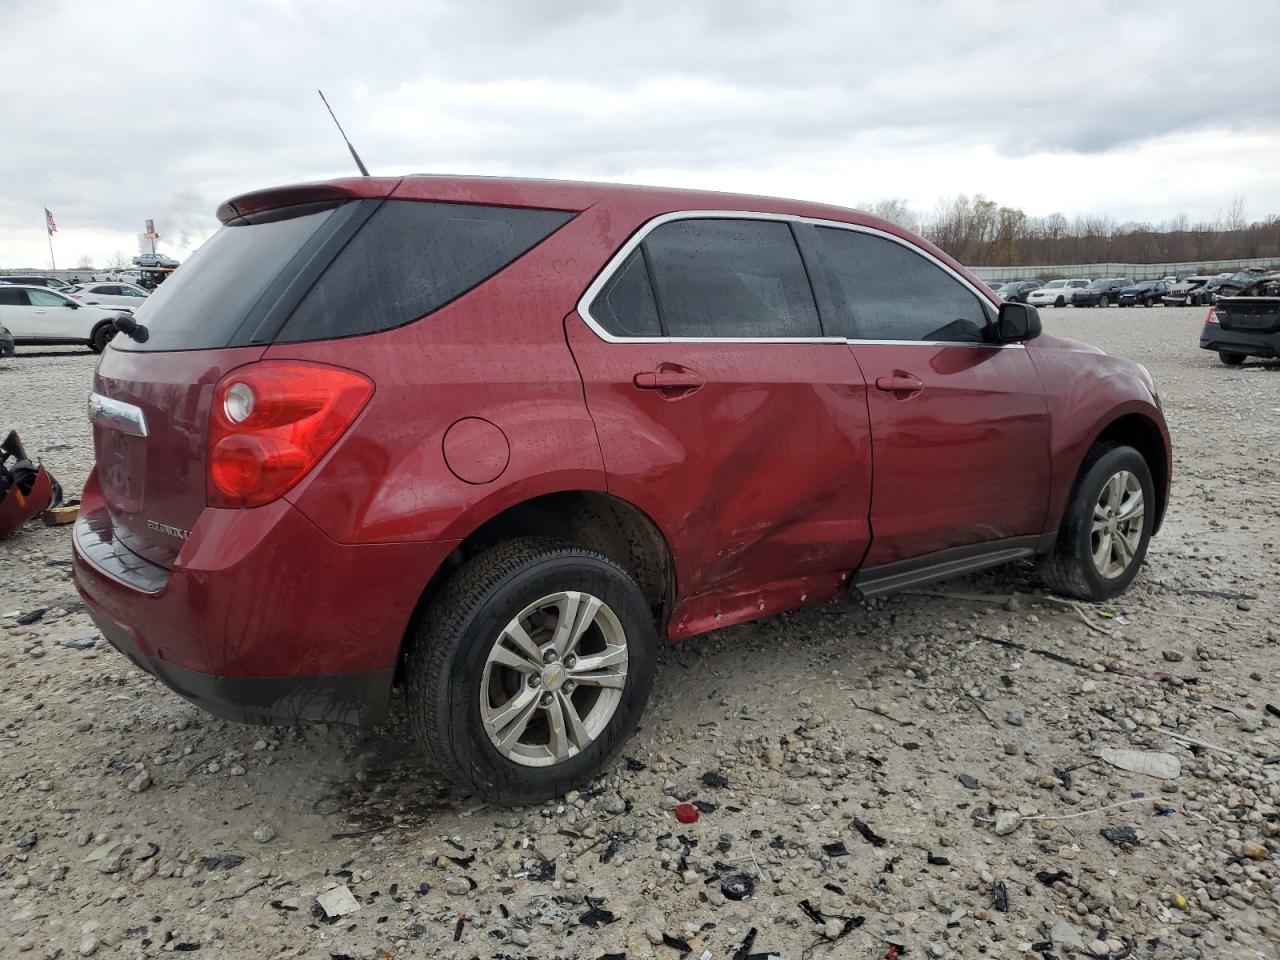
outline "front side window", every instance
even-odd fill
[[[836,329],[827,332],[853,339],[909,341],[981,342],[988,317],[976,294],[932,261],[900,243],[876,235],[823,226],[817,230],[824,265],[837,301]]]
[[[787,222],[711,218],[680,220],[661,225],[646,237],[643,244],[650,268],[659,315],[667,336],[689,338],[811,338],[823,335],[814,299],[796,242]]]
[[[31,305],[43,307],[60,307],[65,306],[73,302],[64,297],[52,292],[44,290],[30,289],[28,294]]]

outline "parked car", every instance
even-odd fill
[[[1220,296],[1215,304],[1209,308],[1200,340],[1200,348],[1217,352],[1221,361],[1230,366],[1240,365],[1250,356],[1269,358],[1280,358],[1280,272],[1259,277],[1232,296]]]
[[[1101,601],[1122,591],[1135,576],[1168,502],[1171,449],[1154,384],[1142,366],[1043,334],[1035,307],[998,301],[965,269],[929,243],[875,217],[830,206],[711,192],[498,178],[412,177],[348,179],[246,193],[218,208],[224,226],[143,304],[98,364],[90,404],[97,456],[74,531],[76,583],[99,630],[135,663],[218,716],[253,722],[375,722],[385,714],[393,683],[403,685],[412,725],[434,764],[467,789],[504,803],[556,796],[599,771],[635,728],[653,683],[657,646],[845,593],[873,596],[1019,558],[1040,557],[1045,584],[1066,595]]]
[[[131,312],[141,305],[148,295],[146,291],[132,284],[122,283],[90,283],[69,288],[66,293],[74,299],[86,304],[110,306]]]
[[[5,327],[0,324],[0,358],[14,355],[15,351],[15,342],[12,333]]]
[[[1145,307],[1150,307],[1159,302],[1168,291],[1168,285],[1162,280],[1150,280],[1134,283],[1119,290],[1117,301],[1120,307],[1136,306],[1140,304]]]
[[[985,280],[981,282],[990,290],[997,293],[1004,284],[1004,281]]]
[[[100,353],[115,334],[114,319],[120,312],[113,308],[83,305],[60,292],[37,286],[0,285],[0,322],[10,330],[17,345],[38,345],[83,344]]]
[[[1005,283],[996,291],[1001,298],[1008,302],[1017,302],[1026,303],[1029,294],[1042,286],[1042,282],[1038,280],[1024,280]]]
[[[1125,278],[1107,278],[1091,281],[1087,287],[1075,291],[1072,300],[1073,307],[1105,307],[1118,302],[1121,291],[1132,284],[1132,280]]]
[[[52,277],[28,275],[18,276],[0,276],[0,282],[19,285],[47,287],[51,289],[64,289],[71,285],[59,278]]]
[[[1072,298],[1076,290],[1087,288],[1089,283],[1088,279],[1059,279],[1050,281],[1042,287],[1030,292],[1025,302],[1037,307],[1044,306],[1063,307],[1072,302]]]
[[[139,267],[177,267],[179,262],[171,258],[164,255],[152,253],[148,253],[134,257],[132,262]]]
[[[1198,306],[1206,302],[1203,288],[1210,278],[1206,276],[1197,276],[1193,275],[1182,279],[1175,283],[1162,298],[1163,304],[1171,306]]]

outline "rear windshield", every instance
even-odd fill
[[[115,347],[131,350],[192,350],[243,344],[331,339],[385,330],[411,322],[442,307],[498,272],[573,217],[559,211],[466,204],[392,200],[382,203],[361,200],[328,210],[309,207],[267,215],[268,219],[222,227],[138,308],[134,317],[149,330],[144,344],[128,337],[116,337]]]
[[[121,349],[159,351],[219,348],[230,344],[243,321],[271,283],[332,214],[332,208],[275,221],[223,226],[178,268],[135,310],[135,319],[149,330],[145,344],[124,336],[116,338],[115,346]]]

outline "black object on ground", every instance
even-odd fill
[[[1115,844],[1137,844],[1139,841],[1135,829],[1131,826],[1103,827],[1099,832],[1102,837]]]
[[[741,901],[747,899],[754,893],[755,885],[754,880],[744,874],[734,874],[721,879],[721,891],[728,900]]]
[[[865,822],[860,819],[855,817],[851,822],[853,827],[863,838],[876,847],[882,847],[887,843],[885,839],[874,832]]]

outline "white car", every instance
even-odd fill
[[[82,344],[89,346],[94,352],[101,352],[117,331],[112,320],[122,312],[116,308],[82,304],[61,293],[42,287],[0,284],[0,326],[8,327],[17,345],[49,345]]]
[[[74,299],[88,305],[100,305],[120,308],[131,312],[143,303],[148,295],[146,291],[135,285],[127,283],[98,282],[81,284],[64,291]]]
[[[1044,286],[1030,293],[1027,298],[1027,303],[1036,307],[1046,306],[1063,307],[1070,303],[1074,294],[1075,290],[1086,288],[1090,282],[1086,279],[1060,279],[1050,281]]]

